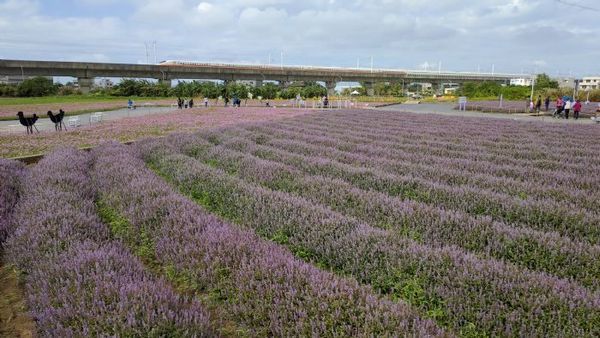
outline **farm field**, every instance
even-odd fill
[[[0,98],[0,121],[17,120],[16,113],[22,110],[25,115],[39,114],[38,116],[46,117],[46,112],[50,110],[55,112],[63,108],[67,116],[99,111],[108,111],[126,108],[128,97],[117,97],[107,96],[103,97],[89,96],[59,96],[54,97],[10,98]],[[356,108],[374,107],[402,101],[397,98],[391,97],[360,97],[356,98],[344,97],[332,97],[332,104],[337,104],[338,101],[346,102],[351,100]],[[176,98],[131,97],[137,106],[171,106],[176,104]],[[267,101],[273,106],[290,108],[296,104],[294,100],[277,99],[273,100],[255,100],[243,100],[241,105],[251,107],[264,107]],[[223,100],[210,99],[209,103],[211,107],[223,107]],[[203,103],[203,97],[194,98],[196,107],[201,107]],[[319,99],[307,99],[305,104],[312,107]]]
[[[268,109],[251,107],[236,109],[231,107],[225,108],[220,107],[208,109],[200,108],[177,110],[159,115],[150,115],[103,122],[99,124],[77,128],[69,128],[67,132],[44,131],[30,135],[25,134],[24,130],[18,133],[0,133],[0,158],[9,158],[34,155],[46,153],[58,148],[67,146],[84,147],[96,146],[104,142],[115,140],[122,142],[127,142],[150,136],[162,136],[176,132],[188,132],[203,128],[215,127],[243,122],[256,121],[265,121],[308,113],[308,110],[286,108]]]
[[[66,115],[76,115],[88,112],[105,111],[120,109],[127,107],[127,97],[105,97],[83,96],[60,96],[58,97],[9,98],[0,98],[0,121],[5,120],[16,120],[16,112],[23,111],[27,116],[35,113],[42,117],[46,117],[46,112],[50,110],[56,112],[60,109],[66,110]],[[137,105],[169,106],[176,100],[169,98],[133,98]]]
[[[275,120],[261,116],[236,124],[228,117],[199,130],[145,139],[128,146],[109,141],[88,152],[69,148],[57,149],[32,167],[0,158],[0,237],[4,262],[20,272],[30,315],[40,335],[61,336],[337,336],[531,336],[594,337],[600,335],[600,162],[599,128],[591,125],[572,125],[364,110],[281,115]]]

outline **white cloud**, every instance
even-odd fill
[[[115,13],[108,17],[72,14],[69,18],[45,14],[48,4],[39,0],[0,0],[0,56],[9,58],[69,59],[75,56],[82,59],[133,62],[145,58],[144,41],[157,40],[159,59],[223,60],[232,62],[246,60],[266,61],[270,53],[274,62],[278,62],[280,50],[284,50],[286,63],[324,65],[356,66],[356,58],[367,59],[374,55],[375,66],[406,68],[416,65],[437,67],[437,63],[424,65],[422,60],[442,60],[445,69],[472,70],[479,65],[495,64],[498,71],[533,71],[534,67],[590,72],[597,68],[592,56],[599,56],[600,48],[592,37],[600,35],[600,26],[567,24],[571,22],[595,22],[597,13],[573,10],[556,3],[537,0],[353,0],[343,1],[321,0],[229,0],[225,1],[205,0],[81,0],[82,4],[108,12],[113,8]],[[580,51],[584,51],[591,57],[584,57]]]
[[[213,5],[211,3],[205,2],[201,2],[197,7],[198,12],[203,13],[208,13],[213,9]]]
[[[26,16],[31,15],[37,12],[39,8],[37,1],[29,0],[8,0],[0,3],[0,16],[7,17],[13,15],[17,15]]]

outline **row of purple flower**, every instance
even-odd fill
[[[391,297],[407,301],[426,315],[462,334],[479,333],[494,335],[571,335],[597,333],[599,299],[596,289],[598,247],[592,232],[575,221],[560,235],[552,223],[547,230],[542,222],[537,224],[540,230],[528,229],[536,223],[528,222],[516,226],[452,210],[447,212],[433,207],[438,201],[421,204],[402,200],[413,196],[394,193],[389,182],[398,179],[397,175],[341,163],[321,155],[301,155],[302,141],[296,151],[278,149],[271,140],[287,137],[291,146],[302,133],[311,141],[318,137],[310,124],[302,131],[285,130],[304,118],[296,119],[267,126],[248,126],[244,130],[227,128],[194,136],[180,135],[146,143],[143,153],[151,166],[209,209],[289,248],[297,255],[320,265],[351,276]],[[393,127],[402,124],[390,113],[370,113],[372,117],[346,112],[315,116],[339,125],[348,134],[353,134],[348,121],[360,115],[369,124],[381,120]],[[556,260],[585,264],[581,271],[567,270],[570,264]],[[462,120],[456,119],[451,127],[437,127],[441,130],[458,129]],[[437,122],[415,116],[410,116],[424,125]],[[321,145],[321,150],[333,147],[340,140],[333,138],[329,146]],[[462,136],[460,131],[450,135],[453,139]],[[487,122],[487,129],[495,128],[494,122]],[[475,236],[462,242],[460,236]],[[432,192],[439,190],[434,184]]]

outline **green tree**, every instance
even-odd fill
[[[305,84],[305,87],[303,87],[301,92],[301,96],[305,98],[318,98],[327,95],[327,89],[324,87],[315,82],[313,83],[309,83]]]
[[[543,73],[538,75],[537,75],[534,86],[535,90],[540,90],[548,88],[553,89],[558,89],[559,85],[558,81],[554,80],[551,79],[547,74]]]
[[[0,84],[0,96],[7,97],[14,97],[18,95],[18,90],[17,86],[13,85],[4,84]]]
[[[264,99],[275,99],[278,95],[279,90],[278,86],[273,83],[268,82],[270,83],[265,83],[260,87],[255,88],[254,92],[255,96],[260,96]]]
[[[37,77],[28,79],[19,84],[17,88],[17,95],[23,97],[35,97],[52,95],[57,93],[59,85],[54,85],[52,80],[48,79],[44,77]]]

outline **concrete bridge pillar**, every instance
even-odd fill
[[[166,79],[161,78],[157,79],[159,84],[162,85],[167,85],[169,88],[172,87],[172,80],[170,79]]]
[[[80,77],[78,78],[78,82],[79,88],[81,93],[86,94],[88,94],[91,90],[94,82],[94,78],[90,78]]]
[[[437,92],[438,95],[444,95],[445,87],[443,82],[441,82],[436,85],[438,85]]]
[[[374,96],[375,94],[374,87],[374,83],[372,82],[365,82],[364,84],[367,94],[367,96]]]
[[[334,81],[326,81],[325,84],[326,84],[327,92],[327,96],[330,97],[335,95],[335,89],[337,85],[338,84]]]
[[[290,87],[292,83],[293,82],[289,81],[281,80],[280,82],[279,80],[279,85],[281,89],[286,89]]]

